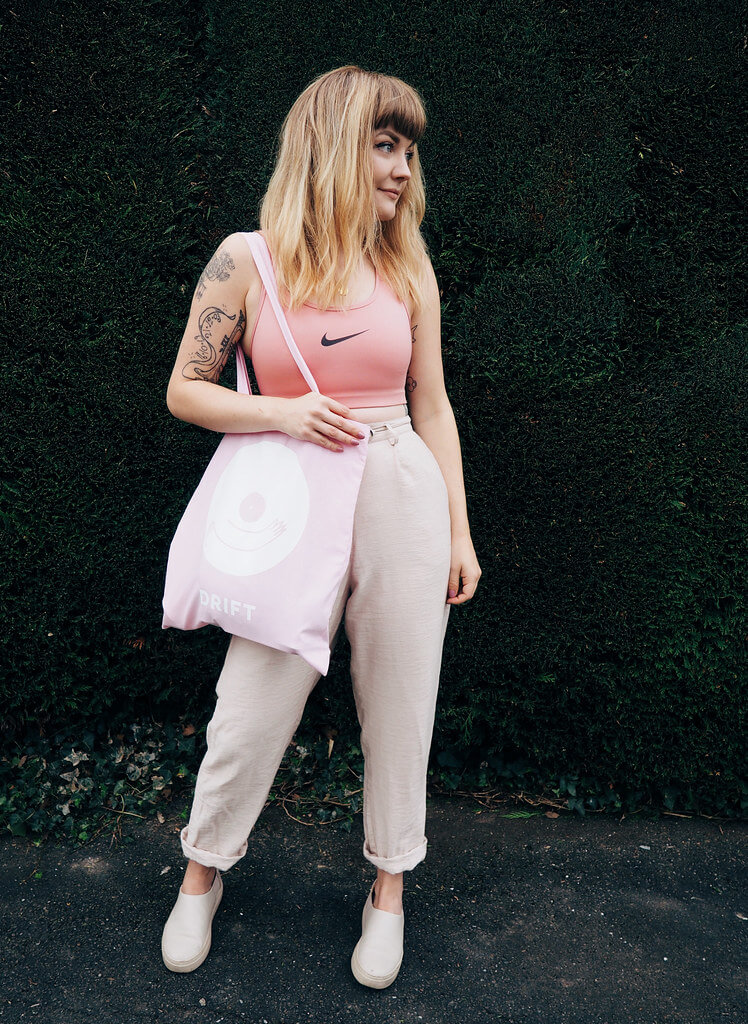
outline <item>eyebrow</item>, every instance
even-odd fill
[[[399,143],[401,141],[400,137],[396,134],[392,132],[387,129],[380,129],[379,132],[389,136],[395,143]],[[408,149],[413,145],[414,145],[414,141],[410,141],[408,145]]]

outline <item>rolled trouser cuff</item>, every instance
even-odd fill
[[[406,853],[393,857],[381,857],[376,855],[369,850],[365,840],[363,846],[363,854],[365,858],[377,867],[389,873],[395,874],[412,869],[425,858],[428,842],[425,838],[422,843]]]
[[[183,852],[185,857],[207,867],[214,867],[222,871],[228,870],[246,854],[247,844],[245,840],[237,856],[229,857],[207,851],[191,846],[187,840],[189,824],[181,830],[180,837]]]

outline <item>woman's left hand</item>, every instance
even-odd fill
[[[451,555],[451,564],[448,587],[448,595],[447,604],[456,605],[462,604],[471,599],[474,594],[482,574],[471,539],[469,535],[461,535],[452,538]]]

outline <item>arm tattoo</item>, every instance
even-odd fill
[[[231,271],[235,269],[235,265],[229,253],[223,252],[218,252],[211,259],[206,266],[199,279],[196,289],[195,296],[198,301],[202,298],[209,280],[225,281],[229,279]]]
[[[417,381],[411,376],[407,374],[406,379],[405,388],[407,392],[411,393],[415,389],[417,385]],[[416,324],[411,326],[412,342],[414,345],[416,340],[415,335],[415,331],[418,325]]]
[[[240,310],[237,314],[231,315],[214,306],[208,306],[200,315],[198,325],[199,333],[195,340],[198,344],[195,356],[182,368],[182,375],[187,379],[199,379],[216,382],[244,331],[246,320],[244,313]],[[222,324],[224,318],[235,322],[230,334],[226,334]],[[223,331],[223,337],[218,338]]]

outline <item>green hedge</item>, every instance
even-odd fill
[[[699,809],[738,813],[743,798],[745,577],[745,344],[738,181],[742,119],[736,84],[742,41],[733,5],[432,4],[382,5],[218,2],[24,3],[1,19],[6,52],[0,218],[6,231],[3,347],[6,439],[0,454],[4,538],[2,722],[9,749],[27,730],[187,713],[204,725],[226,641],[215,629],[186,634],[160,630],[160,601],[169,539],[219,437],[170,418],[163,398],[199,270],[224,235],[254,228],[280,122],[301,87],[323,70],[348,62],[401,75],[422,91],[431,121],[422,148],[429,207],[424,229],[442,289],[445,372],[461,434],[474,539],[484,573],[477,599],[451,616],[433,754],[468,773],[521,755],[547,775],[582,772],[599,784],[651,792],[697,792]],[[307,710],[304,729],[356,734],[344,641]]]

